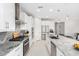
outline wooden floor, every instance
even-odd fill
[[[44,40],[40,40],[35,42],[31,45],[33,46],[31,47],[26,55],[27,56],[49,56],[48,52],[46,48],[46,41]]]

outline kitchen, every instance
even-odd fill
[[[0,56],[79,56],[79,41],[78,43],[79,37],[79,26],[78,28],[79,22],[79,9],[78,11],[79,4],[77,3],[0,3],[0,17],[1,15],[0,20]]]

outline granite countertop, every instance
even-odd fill
[[[21,42],[17,41],[15,42],[9,41],[11,42],[7,42],[3,44],[0,44],[0,56],[4,56],[5,55],[15,48],[15,47],[19,46]]]
[[[19,46],[22,42],[28,38],[29,37],[25,37],[23,40],[19,41],[9,41],[9,38],[5,38],[7,39],[5,43],[4,44],[0,44],[0,56],[3,56],[7,54],[15,48]]]
[[[73,43],[79,42],[77,40],[69,38],[63,36],[59,36],[59,39],[51,39],[50,37],[50,41],[54,43],[59,50],[66,56],[79,56],[79,50],[74,49],[73,45],[75,44]]]

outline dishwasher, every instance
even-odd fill
[[[29,38],[23,42],[23,55],[24,57],[27,53],[29,48]]]

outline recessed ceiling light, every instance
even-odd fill
[[[58,9],[57,12],[60,12],[62,10]]]
[[[52,12],[53,10],[54,9],[49,9],[49,12]]]
[[[37,12],[40,12],[40,9],[36,9]]]

